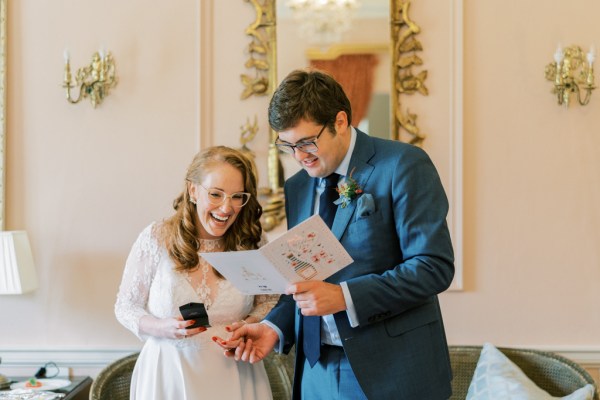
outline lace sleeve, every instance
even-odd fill
[[[157,240],[153,234],[154,223],[145,229],[139,236],[133,246],[127,259],[115,306],[115,314],[118,321],[124,326],[135,334],[139,339],[144,339],[148,336],[140,334],[139,329],[139,322],[141,317],[145,315],[150,315],[146,308],[150,288],[158,265],[160,261],[160,252]]]
[[[254,298],[254,306],[249,315],[258,319],[258,320],[262,320],[268,313],[272,309],[279,299],[280,295],[256,295]],[[259,248],[265,245],[268,241],[266,236],[264,232],[259,243]]]

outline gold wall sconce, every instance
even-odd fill
[[[117,83],[115,63],[111,53],[101,50],[93,54],[91,64],[78,69],[75,75],[75,86],[72,82],[69,51],[65,50],[64,55],[65,67],[65,71],[63,87],[66,89],[66,97],[69,102],[73,104],[80,102],[84,98],[89,97],[94,108],[98,105],[102,103],[103,99],[110,93],[110,89],[115,87]],[[79,93],[77,98],[72,97],[71,92],[71,88],[79,86]]]
[[[547,65],[545,69],[546,78],[554,83],[553,93],[557,95],[558,104],[569,107],[571,94],[575,93],[579,104],[586,105],[589,103],[592,91],[595,90],[593,66],[596,54],[594,46],[591,46],[587,54],[584,55],[582,49],[578,46],[573,45],[564,49],[559,45],[554,55],[554,62]]]

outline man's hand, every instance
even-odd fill
[[[213,341],[220,345],[225,351],[224,356],[233,358],[237,361],[241,360],[252,364],[263,360],[273,349],[279,338],[277,333],[267,325],[258,323],[253,323],[249,324],[236,322],[226,327],[226,330],[232,333],[228,341],[218,337],[213,337]]]
[[[286,294],[292,295],[303,316],[321,316],[336,313],[347,309],[341,286],[336,284],[332,284],[320,281],[306,281],[296,283],[289,286],[286,291]]]

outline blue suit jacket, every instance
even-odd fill
[[[374,138],[359,131],[348,170],[364,192],[344,208],[338,207],[332,230],[353,259],[353,263],[326,280],[332,283],[347,282],[359,321],[359,327],[351,328],[345,311],[334,315],[347,357],[360,386],[369,399],[446,399],[450,397],[452,376],[443,324],[437,294],[448,288],[454,275],[453,250],[446,221],[448,202],[435,167],[425,152],[417,147],[399,142]],[[297,356],[294,384],[294,398],[299,398],[300,375],[304,364],[302,341],[298,340],[300,320],[292,296],[283,296],[266,318],[280,328],[284,336],[284,351],[288,351],[295,343]],[[303,169],[285,183],[286,211],[289,229],[313,215],[315,189],[314,180]],[[374,206],[366,207],[359,197],[372,195]]]

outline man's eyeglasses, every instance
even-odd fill
[[[227,198],[231,198],[231,203],[233,207],[240,208],[247,204],[250,199],[251,195],[250,193],[242,192],[238,192],[228,195],[223,191],[219,189],[213,188],[209,189],[205,188],[201,185],[197,185],[203,188],[207,193],[207,198],[210,203],[214,205],[221,205],[225,202]]]
[[[293,155],[296,149],[305,153],[314,153],[319,150],[316,142],[319,138],[325,129],[327,125],[323,125],[317,136],[312,140],[299,142],[294,145],[287,143],[279,141],[279,137],[276,141],[275,144],[278,149],[282,151]]]

